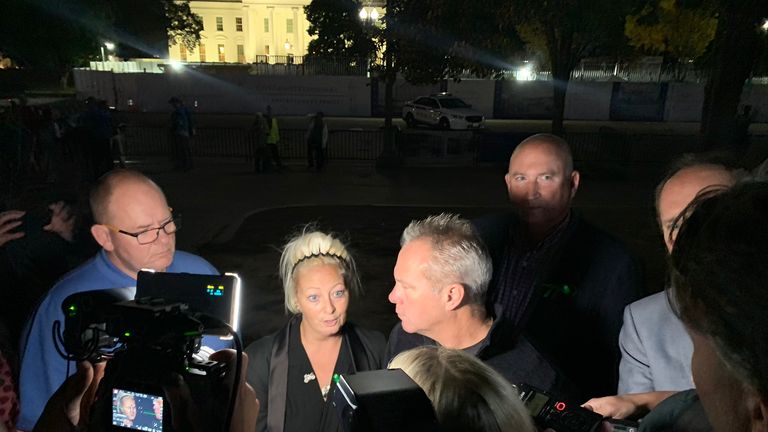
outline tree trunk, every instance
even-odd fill
[[[569,82],[574,63],[573,58],[572,49],[573,33],[564,25],[559,31],[549,30],[547,34],[548,43],[552,73],[553,95],[553,107],[551,133],[560,136],[565,136],[564,117],[565,101]]]
[[[393,66],[391,47],[388,46],[384,54],[385,66],[385,70],[384,74],[385,80],[385,91],[384,136],[384,143],[385,151],[390,151],[394,154],[395,145],[394,140],[394,133],[392,125],[393,109],[394,102],[393,99],[393,89],[396,77],[396,73]]]
[[[735,143],[735,130],[738,108],[745,82],[749,77],[763,44],[757,32],[759,24],[755,18],[754,9],[759,6],[752,0],[752,7],[736,6],[727,7],[721,12],[716,35],[713,60],[709,78],[705,88],[705,98],[702,113],[701,129],[703,144],[706,149],[732,147]]]

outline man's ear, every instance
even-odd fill
[[[509,172],[505,174],[504,179],[507,190],[510,190],[511,188],[511,177]]]
[[[747,398],[749,411],[751,420],[751,432],[768,432],[768,399],[759,395],[755,390],[748,390]]]
[[[443,292],[443,298],[446,309],[450,311],[458,308],[464,303],[465,295],[465,289],[463,285],[456,283],[444,287]]]
[[[571,175],[571,198],[572,200],[575,196],[579,186],[580,180],[580,174],[578,171],[574,170]]]
[[[94,224],[91,228],[91,233],[95,240],[101,247],[107,251],[111,251],[114,250],[114,246],[112,242],[109,230],[106,226],[98,224]]]

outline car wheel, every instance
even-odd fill
[[[439,121],[439,127],[442,129],[450,129],[450,123],[448,119],[444,117],[442,117]]]
[[[404,119],[407,125],[407,126],[412,128],[416,126],[416,122],[414,117],[412,113],[408,112],[410,113],[407,113]]]

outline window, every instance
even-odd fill
[[[180,50],[180,60],[186,62],[187,60],[187,50],[185,46],[183,45],[181,45],[179,46]]]
[[[237,59],[238,63],[245,63],[245,60],[244,45],[237,45]]]
[[[226,61],[225,54],[225,47],[223,44],[219,44],[218,47],[218,58],[219,62],[224,62]]]
[[[265,55],[269,56],[270,54],[270,47],[269,45],[265,45]]]
[[[264,18],[264,32],[267,33],[270,31],[269,18]]]
[[[216,17],[216,30],[219,31],[223,31],[223,17]]]
[[[294,23],[292,18],[290,18],[286,20],[286,32],[289,33],[293,33],[294,31]]]
[[[242,32],[243,30],[243,21],[242,17],[236,17],[235,19],[235,23],[236,31],[238,32]]]
[[[200,62],[206,62],[206,54],[205,45],[201,43],[200,42],[199,49]]]

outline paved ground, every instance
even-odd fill
[[[457,212],[469,218],[506,208],[506,193],[503,182],[503,169],[493,167],[433,168],[407,168],[394,172],[380,172],[371,164],[330,163],[327,171],[319,174],[297,165],[280,174],[253,175],[245,163],[202,159],[191,173],[174,173],[165,162],[158,161],[141,165],[165,190],[172,206],[183,214],[183,228],[178,237],[179,248],[200,253],[223,271],[235,271],[242,275],[245,288],[243,322],[243,336],[247,342],[276,329],[284,320],[281,289],[277,276],[278,251],[285,238],[303,224],[315,221],[321,227],[338,233],[348,239],[360,267],[365,296],[352,304],[350,316],[386,333],[395,321],[393,310],[386,297],[392,285],[391,273],[397,252],[400,232],[411,219],[445,211]],[[658,287],[663,260],[661,240],[656,233],[652,216],[651,201],[653,181],[647,180],[592,178],[586,171],[576,206],[586,217],[628,242],[646,264]]]

